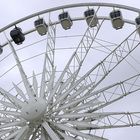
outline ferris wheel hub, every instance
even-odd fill
[[[46,105],[47,105],[45,100],[41,98],[35,98],[33,99],[28,101],[28,103],[25,103],[21,110],[21,117],[28,121],[35,121],[39,120],[44,116],[46,109]]]

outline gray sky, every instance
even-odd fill
[[[140,2],[139,0],[116,0],[118,1],[110,0],[71,0],[52,0],[54,1],[48,0],[3,0],[5,1],[1,1],[0,16],[1,17],[0,28],[1,28],[10,23],[16,20],[31,14],[35,12],[39,11],[53,7],[64,5],[72,3],[92,2],[101,2],[114,3],[126,5],[139,8]],[[109,131],[105,132],[107,137],[111,138],[109,139],[112,140],[133,140],[131,139],[136,140],[140,139],[140,132],[139,134],[140,128],[139,127],[135,128],[132,128],[116,129]],[[138,104],[138,102],[135,102],[135,108]],[[133,100],[128,99],[128,101],[130,101],[131,102]],[[122,103],[123,105],[123,102],[119,102]],[[139,108],[138,106],[137,108]]]
[[[0,27],[2,27],[8,23],[9,23],[15,20],[30,14],[44,9],[50,8],[56,6],[68,4],[73,3],[90,2],[105,2],[112,3],[117,2],[115,3],[127,5],[139,8],[139,1],[137,0],[134,1],[130,0],[116,0],[118,1],[110,0],[77,0],[52,0],[54,1],[48,0],[13,0],[7,1],[9,0],[5,0],[1,2],[0,17],[2,17],[3,18],[0,23]]]

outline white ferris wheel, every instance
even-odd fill
[[[122,5],[102,3],[81,3],[62,6],[49,9],[35,13],[12,23],[0,29],[0,50],[1,54],[0,59],[0,137],[1,140],[107,140],[104,133],[110,129],[140,126],[140,112],[131,110],[126,112],[122,110],[123,105],[119,102],[132,95],[135,96],[140,90],[140,63],[138,59],[140,48],[140,15],[139,17],[140,10],[138,9]],[[111,107],[118,102],[118,112]]]

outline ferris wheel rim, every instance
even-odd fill
[[[140,13],[140,9],[133,7],[119,4],[111,3],[78,3],[76,4],[70,4],[62,6],[60,6],[48,9],[38,12],[35,13],[28,16],[22,18],[12,23],[11,23],[4,27],[0,29],[0,33],[17,24],[27,20],[31,18],[35,17],[39,15],[45,14],[51,12],[63,9],[71,8],[80,7],[94,6],[105,7],[119,8],[129,10],[135,12],[139,14]]]
[[[133,7],[119,4],[111,3],[78,3],[76,4],[70,4],[56,7],[48,9],[41,11],[35,13],[22,18],[12,23],[11,23],[4,27],[0,29],[0,33],[4,32],[5,31],[13,26],[15,26],[20,23],[30,19],[34,17],[39,16],[43,14],[45,14],[59,10],[63,9],[67,9],[79,7],[97,6],[100,7],[112,7],[113,9],[115,8],[119,8],[135,12],[139,14],[140,13],[140,9]],[[124,22],[129,24],[136,25],[135,21],[134,21],[130,19],[126,19],[124,18],[123,20]],[[106,16],[98,16],[98,20],[110,20],[110,17]],[[37,29],[33,28],[29,30],[25,32],[24,31],[24,35],[27,35],[31,33],[37,31],[35,30]],[[85,18],[83,17],[77,17],[70,20],[75,21],[85,20]],[[49,26],[53,26],[54,25],[60,24],[60,21],[57,21],[49,23]],[[4,42],[6,43],[1,44],[1,48],[6,47],[4,46],[8,45],[8,42]],[[12,39],[9,41],[13,41]]]

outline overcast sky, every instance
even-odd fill
[[[50,8],[56,6],[63,5],[71,3],[91,2],[104,2],[113,3],[115,2],[121,4],[132,6],[139,8],[139,4],[140,2],[137,0],[116,0],[118,1],[110,0],[52,0],[54,1],[48,0],[4,0],[2,1],[1,2],[0,16],[1,18],[0,27],[2,27],[8,23],[32,13],[35,12],[48,8]]]
[[[138,0],[115,0],[117,1],[111,0],[2,0],[0,4],[1,5],[0,12],[0,18],[1,16],[0,24],[0,28],[1,28],[14,21],[21,18],[36,12],[46,9],[62,5],[64,5],[72,3],[92,2],[97,2],[114,3],[125,5],[126,5],[139,8],[140,4],[140,1]],[[116,130],[110,131],[111,132],[107,135],[111,138],[111,140],[132,140],[139,140],[140,138],[140,128],[129,129],[127,128],[125,129]],[[140,108],[139,106],[138,108]]]

